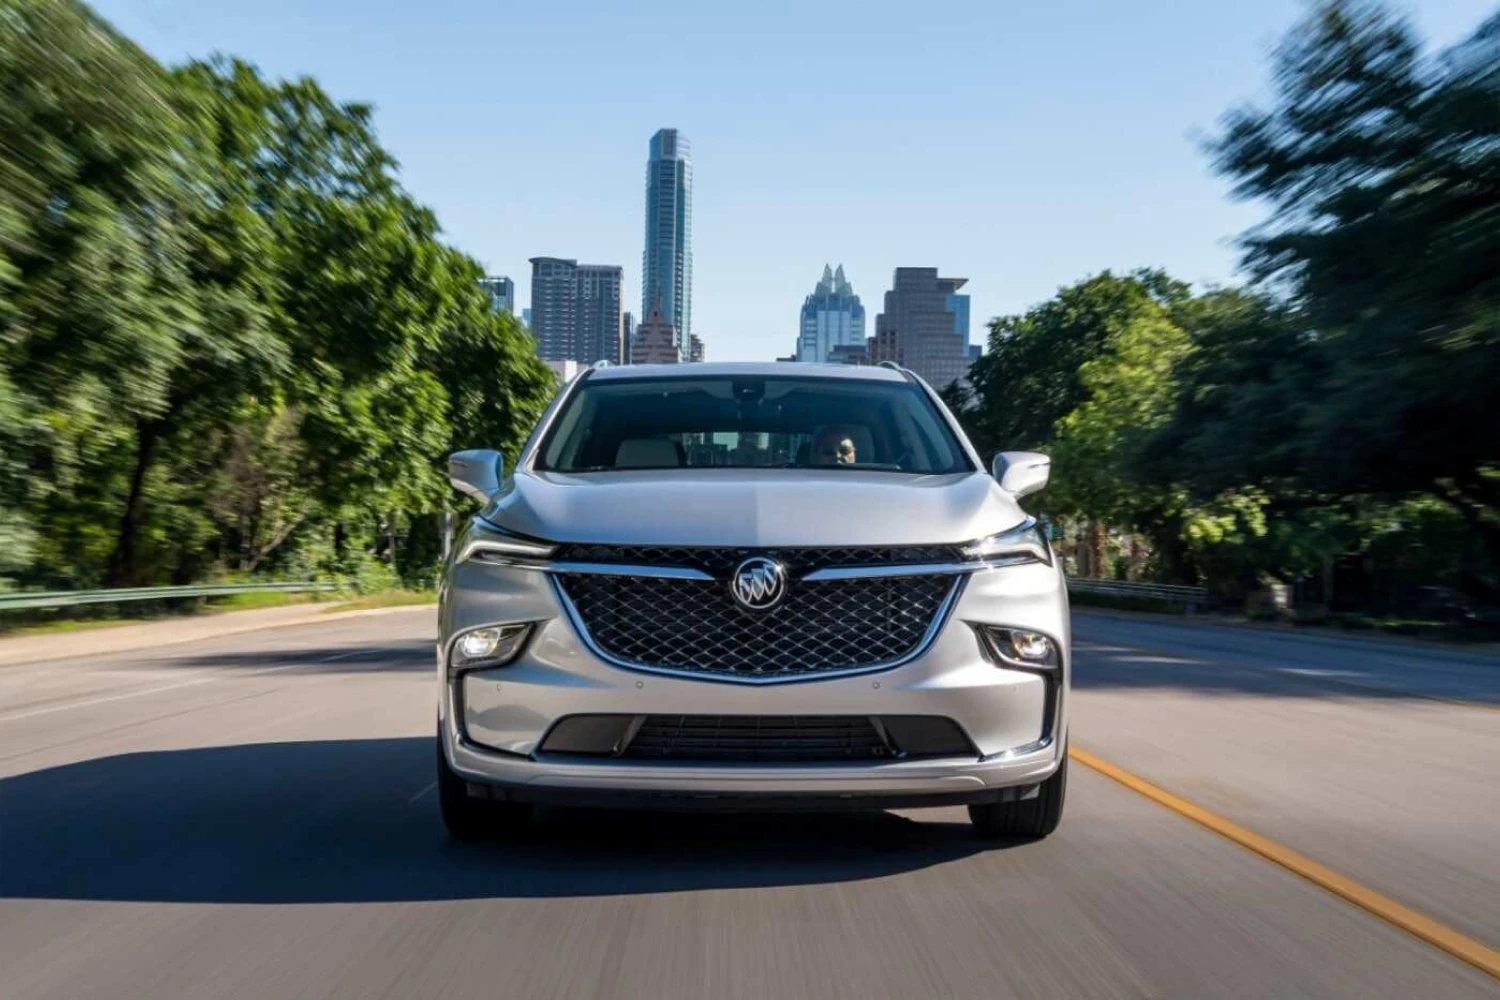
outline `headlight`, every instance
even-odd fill
[[[452,645],[449,660],[449,675],[469,670],[501,666],[513,660],[523,645],[532,626],[528,623],[480,627],[462,633]]]
[[[472,529],[456,559],[460,563],[473,559],[477,561],[509,565],[534,565],[549,559],[557,548],[555,544],[505,531],[483,520],[476,518]]]
[[[975,541],[963,549],[966,558],[982,561],[995,566],[1005,566],[1035,563],[1051,564],[1052,558],[1045,531],[1036,519],[1030,518],[1010,530]]]

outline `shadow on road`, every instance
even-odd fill
[[[427,672],[433,669],[434,645],[431,639],[376,642],[352,647],[348,645],[254,648],[218,653],[205,653],[188,649],[168,655],[153,655],[141,658],[141,664],[156,669],[179,668],[189,670],[214,669],[254,671],[270,668],[287,668],[288,673],[333,674],[379,672]]]
[[[608,895],[845,881],[877,877],[956,860],[985,848],[963,822],[916,822],[888,813],[808,815],[729,815],[555,812],[521,843],[456,844],[445,839],[431,790],[431,738],[259,744],[121,755],[28,773],[0,781],[0,897],[146,901],[248,903],[387,901]]]

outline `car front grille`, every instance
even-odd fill
[[[893,757],[893,752],[867,716],[778,716],[648,715],[620,756],[636,759],[669,759],[699,761],[868,761]]]
[[[952,719],[938,716],[796,715],[665,715],[581,714],[560,719],[542,740],[540,754],[576,757],[715,763],[738,762],[870,762],[975,756],[978,752],[965,732]]]
[[[752,682],[772,682],[890,665],[916,654],[935,631],[962,576],[935,574],[819,580],[789,579],[784,599],[767,610],[748,610],[735,601],[726,578],[701,580],[584,573],[559,574],[558,583],[576,610],[580,623],[600,652],[625,665]]]

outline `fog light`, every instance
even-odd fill
[[[1027,669],[1051,670],[1060,666],[1060,652],[1056,643],[1047,635],[1031,631],[986,625],[978,627],[983,643],[993,658],[1003,663]]]
[[[1013,630],[1009,633],[1011,650],[1021,659],[1032,662],[1045,662],[1051,660],[1053,653],[1053,644],[1047,636],[1037,633]]]
[[[529,623],[478,628],[465,633],[459,637],[454,646],[450,661],[450,670],[455,671],[503,665],[513,659],[518,653],[530,629]]]

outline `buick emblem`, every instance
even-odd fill
[[[786,576],[784,568],[774,560],[760,555],[744,559],[734,570],[730,582],[730,590],[736,601],[743,607],[753,610],[766,610],[778,604],[784,596],[786,588]]]

